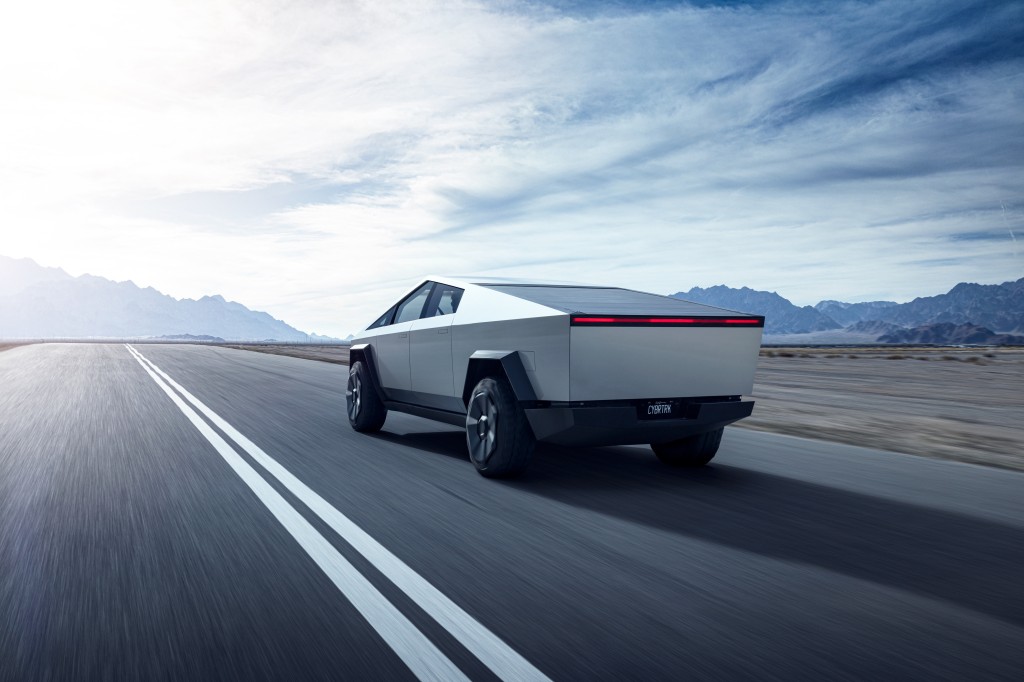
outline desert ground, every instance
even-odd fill
[[[737,423],[739,427],[1024,471],[1024,348],[996,349],[873,347],[855,348],[762,348],[753,393],[756,403],[753,416]],[[347,365],[347,345],[230,345],[229,347]],[[1,350],[18,344],[0,344]]]
[[[738,423],[740,427],[853,444],[925,456],[1024,470],[1024,349],[876,348],[809,349],[762,349],[753,394],[756,402],[753,416]]]
[[[319,344],[309,345],[287,344],[228,344],[227,347],[266,353],[275,354],[347,365],[349,361],[349,345],[325,345]]]

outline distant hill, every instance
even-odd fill
[[[1024,335],[998,334],[984,327],[971,324],[956,325],[951,323],[938,323],[920,326],[910,329],[900,329],[881,336],[877,341],[884,343],[928,344],[951,345],[971,344],[976,345],[1024,345]]]
[[[696,287],[686,292],[675,293],[674,297],[737,311],[764,315],[766,319],[765,335],[786,336],[786,342],[796,342],[792,335],[817,334],[812,342],[840,343],[844,332],[850,334],[851,342],[867,335],[888,336],[903,329],[948,323],[951,327],[936,327],[926,334],[931,338],[963,325],[977,325],[997,335],[1024,333],[1024,277],[1016,281],[995,285],[960,283],[944,294],[918,298],[906,303],[883,301],[849,303],[833,300],[824,300],[813,306],[798,307],[775,292],[758,291],[745,287],[737,289],[720,285],[707,288]],[[986,343],[957,341],[958,333],[948,341],[930,341],[921,343]]]
[[[71,276],[61,269],[40,266],[29,258],[16,259],[0,256],[0,296],[8,296],[15,295],[29,287],[42,283],[72,280]]]
[[[205,296],[198,300],[173,298],[152,288],[141,288],[130,282],[117,282],[90,275],[72,277],[62,270],[42,267],[27,258],[18,260],[0,256],[0,338],[111,337],[214,337],[231,340],[305,341],[306,334],[264,312],[253,311],[241,304],[227,301],[219,295]]]
[[[984,285],[972,283],[960,283],[944,294],[927,297],[917,298],[912,301],[880,310],[874,319],[909,327],[941,323],[951,323],[955,325],[976,324],[998,332],[1024,333],[1024,277],[1014,282],[1007,282],[997,285]]]
[[[848,303],[831,300],[826,300],[818,303],[814,306],[815,309],[834,320],[841,325],[847,326],[860,322],[870,320],[877,320],[882,311],[899,305],[898,303],[889,301],[879,301],[856,303]]]
[[[162,340],[168,340],[196,342],[223,343],[225,339],[219,337],[207,335],[179,334],[177,335],[164,335],[155,338]]]
[[[871,334],[876,337],[882,335],[902,330],[903,328],[892,323],[875,320],[866,320],[857,322],[846,327],[844,331],[850,333],[867,334]]]
[[[830,317],[810,306],[798,307],[775,292],[758,291],[745,287],[736,289],[721,285],[707,288],[694,287],[688,291],[672,294],[676,298],[701,303],[731,310],[765,316],[765,334],[791,334],[806,333],[838,329],[843,326]]]

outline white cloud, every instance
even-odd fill
[[[1012,4],[977,8],[914,3],[842,4],[827,12],[791,2],[759,9],[705,7],[571,15],[529,4],[457,2],[222,2],[68,3],[63,7],[22,4],[0,27],[0,113],[1,253],[156,287],[177,297],[219,293],[315,332],[341,334],[356,330],[424,273],[454,271],[605,281],[663,292],[719,283],[775,289],[803,304],[824,298],[904,298],[938,292],[961,280],[999,281],[1024,274],[1008,230],[1021,232],[1024,81],[1019,58],[998,50],[1021,11]]]

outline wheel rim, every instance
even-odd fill
[[[361,408],[361,381],[358,374],[353,373],[349,375],[348,384],[346,392],[347,408],[349,418],[354,421],[358,416]]]
[[[485,464],[492,455],[496,446],[496,436],[498,413],[495,403],[489,393],[484,390],[475,394],[471,399],[467,416],[466,426],[468,445],[471,458],[477,464]]]

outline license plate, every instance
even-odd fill
[[[657,400],[644,402],[639,407],[639,418],[644,419],[664,419],[677,418],[681,417],[681,407],[676,401]]]

